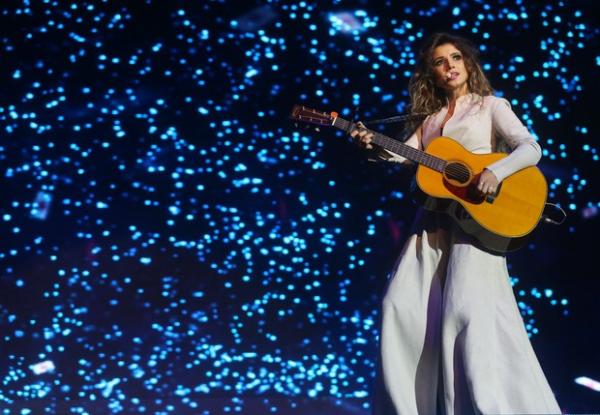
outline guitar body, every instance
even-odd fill
[[[419,204],[427,210],[431,211],[440,212],[451,217],[456,224],[469,236],[474,238],[474,242],[482,249],[498,254],[503,254],[507,252],[518,250],[526,244],[529,239],[530,234],[524,236],[511,238],[498,235],[489,231],[472,218],[465,209],[456,201],[452,199],[447,199],[437,198],[429,196],[417,187],[413,192],[413,199]]]
[[[547,195],[547,185],[544,177],[538,168],[532,166],[521,170],[503,180],[496,193],[490,197],[483,197],[476,188],[477,178],[484,168],[507,155],[502,153],[474,154],[449,137],[438,137],[425,148],[426,153],[447,161],[450,166],[458,166],[463,170],[468,168],[470,179],[463,182],[455,180],[445,172],[439,172],[421,164],[417,169],[416,182],[420,189],[429,196],[435,198],[426,200],[423,206],[427,209],[445,212],[455,219],[463,230],[478,240],[485,248],[497,252],[504,252],[519,248],[525,241],[524,237],[536,227],[543,212]]]

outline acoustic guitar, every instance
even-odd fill
[[[526,241],[526,236],[534,230],[539,222],[546,204],[547,192],[547,183],[541,171],[535,166],[525,168],[504,179],[500,184],[494,194],[484,195],[477,188],[478,178],[485,167],[508,155],[504,153],[474,154],[450,137],[439,137],[430,142],[425,150],[419,150],[377,132],[368,130],[373,134],[372,143],[417,163],[416,182],[419,188],[426,196],[422,202],[426,209],[445,213],[452,217],[464,232],[474,238],[483,248],[496,253],[503,253],[520,248]],[[297,105],[293,109],[290,117],[294,120],[321,126],[332,126],[347,132],[357,128],[355,124],[340,117],[335,112],[327,113]]]

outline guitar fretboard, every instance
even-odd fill
[[[421,164],[442,173],[447,164],[445,160],[439,158],[431,155],[425,152],[398,141],[372,130],[367,130],[373,134],[372,142],[390,151],[417,163]],[[357,127],[356,124],[339,117],[334,120],[333,126],[344,131],[349,131]]]

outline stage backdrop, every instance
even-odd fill
[[[565,209],[570,217],[560,228],[542,224],[526,247],[509,258],[511,277],[528,332],[564,410],[587,412],[600,409],[597,393],[573,382],[578,376],[600,377],[597,355],[597,274],[595,270],[598,223],[598,27],[593,1],[303,1],[295,2],[187,1],[23,1],[0,5],[0,193],[0,331],[0,414],[196,414],[247,413],[367,414],[370,410],[377,363],[379,306],[387,277],[410,229],[415,210],[409,191],[412,171],[392,164],[367,162],[365,153],[340,132],[306,130],[287,119],[296,102],[361,121],[407,112],[407,85],[421,40],[435,31],[449,31],[469,38],[479,47],[482,63],[498,95],[507,98],[544,150],[541,166],[549,185],[549,200]],[[403,139],[401,123],[379,130]]]

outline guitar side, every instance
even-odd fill
[[[424,192],[433,197],[454,200],[461,205],[478,224],[483,228],[502,237],[513,238],[519,238],[529,233],[537,226],[543,211],[547,195],[547,185],[543,174],[535,167],[528,167],[519,171],[503,180],[497,194],[493,199],[487,200],[479,195],[473,183],[466,186],[457,186],[447,181],[441,173],[423,165],[419,165],[416,176],[417,184]],[[502,153],[480,154],[474,154],[468,151],[457,142],[447,137],[439,137],[431,142],[424,152],[450,162],[456,161],[468,166],[474,176],[480,174],[485,167],[506,156]]]

